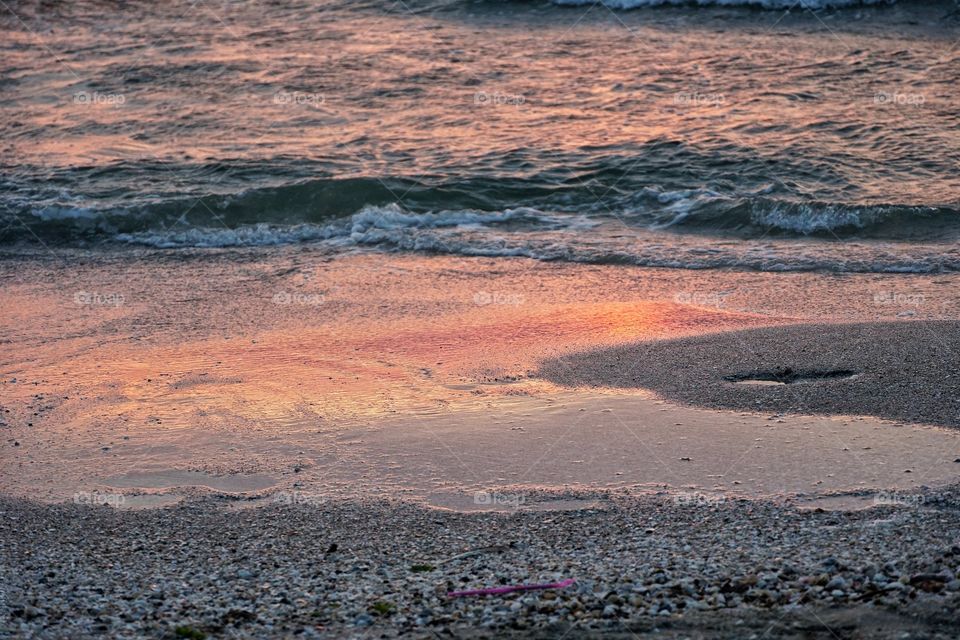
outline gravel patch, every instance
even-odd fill
[[[848,638],[955,637],[960,585],[960,487],[851,512],[799,510],[787,504],[741,500],[681,501],[666,495],[564,494],[565,499],[596,499],[600,507],[574,511],[522,511],[514,513],[455,513],[402,502],[282,504],[235,510],[236,501],[213,495],[164,509],[132,511],[78,504],[47,505],[0,497],[0,636],[25,638],[144,637],[168,638],[393,637],[611,637]],[[550,582],[574,577],[572,588],[489,597],[447,598],[447,591],[511,584]]]

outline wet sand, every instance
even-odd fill
[[[6,597],[0,609],[0,635],[61,637],[205,634],[209,637],[391,637],[542,635],[700,637],[841,637],[858,629],[871,637],[900,637],[904,629],[949,638],[960,592],[960,552],[942,534],[955,529],[960,432],[954,428],[957,277],[697,272],[362,253],[332,259],[320,249],[290,247],[239,251],[22,254],[0,258],[1,362],[0,570]],[[471,601],[446,598],[446,590],[567,578],[578,580],[572,590]],[[809,372],[848,372],[811,380]]]
[[[332,259],[321,249],[291,248],[201,252],[119,251],[91,257],[74,250],[58,261],[44,255],[8,256],[0,264],[5,348],[1,365],[4,493],[57,502],[99,492],[123,494],[128,506],[152,506],[211,491],[265,498],[286,490],[344,497],[381,496],[459,504],[481,489],[519,495],[542,488],[714,491],[757,496],[824,495],[948,485],[960,476],[955,433],[938,427],[956,424],[956,325],[943,320],[957,316],[956,277],[698,272],[475,259],[360,254]],[[852,376],[771,386],[739,383],[727,377],[779,370],[850,370]],[[834,321],[832,326],[809,327],[813,319]]]
[[[713,408],[798,413],[873,415],[893,420],[960,427],[960,323],[953,321],[935,321],[829,325],[817,324],[720,333],[675,340],[642,343],[569,355],[544,364],[539,375],[558,384],[651,389],[672,400]]]

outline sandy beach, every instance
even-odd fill
[[[959,13],[954,0],[222,0],[0,0],[0,616],[0,640],[398,638],[946,640],[960,637],[960,194]]]
[[[576,354],[547,363],[540,375],[563,384],[611,387],[640,387],[655,390],[667,398],[703,406],[759,411],[836,414],[867,414],[908,422],[960,427],[960,324],[954,321],[827,324],[729,332]],[[657,367],[635,366],[639,362],[657,362]]]
[[[2,388],[4,634],[25,636],[234,637],[530,636],[611,637],[902,637],[904,630],[947,639],[960,596],[959,553],[949,532],[957,528],[960,445],[956,428],[957,277],[703,272],[510,261],[370,253],[330,259],[322,249],[282,248],[177,253],[121,249],[106,255],[64,250],[59,261],[42,254],[8,253],[0,263],[2,306],[5,313]],[[476,599],[446,597],[455,589],[566,580],[577,580],[567,589]]]
[[[432,637],[777,638],[953,638],[960,593],[960,547],[944,533],[960,525],[957,492],[953,490],[912,503],[889,504],[858,512],[802,512],[765,502],[684,503],[660,496],[633,498],[601,495],[593,509],[505,514],[460,514],[395,503],[343,503],[280,505],[235,511],[221,498],[207,498],[177,508],[117,513],[109,507],[50,506],[5,499],[0,504],[0,527],[6,543],[0,551],[9,633],[51,638],[108,634],[115,637],[188,637],[192,631],[215,637]],[[578,583],[563,591],[485,599],[447,597],[449,591],[474,586],[557,580],[573,576]]]
[[[7,499],[0,502],[0,527],[5,543],[0,550],[7,635],[41,637],[279,637],[652,638],[950,638],[955,637],[960,590],[960,549],[947,533],[960,526],[956,489],[933,495],[901,495],[899,501],[854,512],[799,511],[764,501],[683,502],[662,495],[636,498],[596,495],[594,507],[569,511],[463,514],[400,503],[305,503],[232,510],[233,501],[210,497],[174,508],[118,512],[108,506],[46,505]],[[448,592],[476,586],[555,581],[572,577],[577,581],[567,589],[489,598],[450,598]]]

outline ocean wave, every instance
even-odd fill
[[[29,200],[0,211],[0,242],[89,245],[114,242],[166,249],[270,246],[299,243],[323,243],[335,249],[370,249],[597,263],[610,263],[694,269],[735,267],[772,271],[823,269],[841,271],[912,272],[952,271],[960,268],[957,245],[949,242],[960,237],[960,211],[947,207],[802,201],[785,196],[778,183],[756,183],[748,190],[730,194],[714,188],[665,188],[657,185],[629,189],[621,188],[598,200],[596,188],[577,183],[550,188],[542,182],[465,180],[430,185],[395,179],[352,178],[320,180],[197,197],[174,194],[137,207],[92,207],[89,201],[64,195],[32,206]],[[403,194],[403,206],[394,200],[397,193]],[[364,197],[380,201],[363,203]]]
[[[897,0],[805,0],[801,3],[796,0],[601,0],[601,4],[613,9],[631,9],[643,7],[668,6],[734,6],[753,7],[772,10],[807,9],[814,10],[832,8],[844,8],[871,5],[887,5],[892,4]],[[565,6],[580,6],[597,4],[596,0],[551,0],[554,4]]]
[[[367,206],[351,216],[325,224],[305,223],[286,225],[259,223],[231,228],[176,228],[117,234],[113,239],[120,242],[146,245],[161,248],[199,247],[204,248],[239,246],[262,246],[328,240],[343,244],[370,245],[385,244],[404,245],[403,236],[411,231],[449,228],[470,229],[482,229],[497,225],[509,224],[542,230],[561,229],[584,229],[597,224],[582,216],[561,216],[548,214],[531,208],[518,208],[495,212],[469,211],[448,211],[421,213],[409,212],[395,203],[383,206]]]
[[[939,237],[944,234],[960,234],[960,212],[955,208],[891,204],[861,205],[820,202],[797,202],[757,196],[731,198],[699,194],[673,202],[668,212],[673,216],[653,226],[660,228],[690,229],[743,234],[749,236],[757,233],[802,236],[823,236],[876,238],[889,240]]]
[[[721,242],[701,234],[680,234],[644,227],[625,229],[621,221],[609,220],[605,222],[582,216],[550,214],[528,208],[498,212],[454,211],[416,214],[395,205],[369,206],[347,218],[324,224],[270,225],[261,223],[230,229],[197,228],[118,234],[116,241],[159,248],[267,246],[303,242],[321,242],[342,250],[368,249],[417,252],[480,257],[523,257],[537,260],[695,269],[738,268],[765,271],[801,271],[820,270],[840,272],[924,273],[960,270],[960,249],[954,245],[877,242],[846,243],[821,239],[764,237]]]
[[[388,236],[399,229],[477,226],[498,227],[504,232],[541,231],[616,220],[632,228],[746,237],[761,235],[866,237],[892,240],[960,236],[960,211],[953,207],[884,203],[849,203],[797,199],[774,183],[754,185],[751,189],[730,193],[711,188],[665,188],[657,185],[606,189],[580,182],[552,187],[540,182],[473,179],[427,184],[401,179],[331,178],[222,194],[194,195],[171,193],[135,206],[121,202],[115,204],[58,194],[56,200],[23,198],[0,203],[0,242],[35,237],[52,242],[95,241],[164,235],[181,244],[208,242],[212,246],[307,241],[359,234]],[[208,240],[193,237],[197,229],[211,229]]]

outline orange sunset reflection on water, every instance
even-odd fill
[[[539,359],[581,347],[610,344],[636,339],[688,334],[742,322],[736,315],[694,310],[666,303],[612,303],[587,306],[547,305],[517,308],[491,306],[438,318],[417,329],[402,320],[282,331],[267,329],[251,337],[142,348],[117,346],[81,353],[52,365],[48,371],[84,383],[74,418],[81,423],[95,415],[107,420],[112,416],[123,417],[124,429],[194,429],[198,416],[229,429],[240,423],[268,429],[311,428],[398,413],[430,413],[470,405],[501,394],[532,393],[547,384],[526,380]]]
[[[539,362],[610,345],[796,322],[810,299],[830,290],[847,299],[863,291],[863,280],[801,274],[784,276],[776,293],[766,288],[770,310],[761,315],[752,295],[766,274],[678,272],[674,281],[655,281],[653,270],[445,257],[358,255],[327,261],[322,253],[289,246],[264,257],[258,252],[214,252],[200,258],[77,262],[54,283],[42,277],[5,287],[0,294],[4,334],[11,338],[0,362],[6,421],[18,427],[12,463],[2,479],[14,493],[62,499],[78,486],[120,486],[139,491],[205,480],[196,473],[223,478],[256,475],[257,486],[289,486],[297,482],[332,483],[331,491],[355,491],[369,481],[371,455],[384,473],[411,469],[421,490],[432,482],[449,483],[466,455],[490,478],[504,474],[490,443],[509,448],[504,432],[555,428],[568,447],[571,438],[592,441],[598,451],[625,437],[618,415],[598,413],[597,393],[634,417],[669,429],[648,391],[560,388],[536,376]],[[657,367],[655,362],[613,362],[611,367]],[[441,456],[429,464],[419,458],[427,445]],[[525,454],[518,449],[505,458],[520,464]],[[704,292],[723,293],[722,307]],[[731,435],[740,417],[727,416]],[[461,437],[471,444],[449,451]],[[540,480],[563,481],[556,473]],[[706,425],[713,414],[697,414]]]
[[[216,22],[145,20],[117,25],[110,49],[94,50],[79,46],[99,37],[94,27],[77,23],[57,34],[65,57],[42,73],[18,72],[23,91],[9,94],[2,112],[20,124],[5,150],[24,163],[64,168],[89,165],[112,169],[145,162],[184,186],[206,176],[211,189],[242,186],[247,170],[237,168],[224,184],[210,161],[272,162],[277,182],[320,175],[357,176],[463,177],[462,169],[514,179],[550,172],[558,181],[603,179],[591,155],[657,160],[661,169],[683,162],[693,169],[717,154],[774,169],[782,162],[801,193],[834,186],[840,195],[857,167],[856,194],[863,202],[890,202],[895,194],[905,201],[936,204],[953,200],[959,185],[954,177],[916,173],[904,182],[900,167],[933,160],[939,147],[950,157],[957,138],[941,126],[953,118],[952,71],[933,43],[915,54],[927,63],[919,73],[907,65],[891,69],[880,64],[889,54],[869,51],[877,42],[862,34],[837,35],[814,22],[807,33],[784,48],[777,33],[738,28],[735,19],[722,38],[698,28],[686,28],[668,13],[612,15],[604,11],[575,20],[564,12],[548,15],[515,6],[509,16],[478,10],[467,21],[453,15],[418,16],[418,48],[409,48],[409,15],[379,12],[341,19],[338,8],[321,6],[305,15],[280,8],[271,16],[235,13],[228,29]],[[876,99],[879,91],[905,86],[923,97],[923,109],[894,108]],[[36,65],[31,33],[13,31],[16,46],[6,52],[19,70]],[[825,156],[847,159],[828,170],[809,166],[810,159]],[[884,132],[894,130],[913,142],[910,148],[892,144]],[[80,83],[74,65],[101,82]],[[889,43],[899,54],[921,43]],[[856,125],[868,109],[872,128]],[[882,83],[864,70],[883,68]],[[888,171],[862,173],[880,162]],[[617,186],[598,187],[598,199]],[[597,42],[616,55],[599,55]]]
[[[656,301],[572,302],[582,296],[580,281],[554,278],[548,270],[538,293],[508,293],[509,272],[487,292],[450,285],[448,277],[473,279],[471,271],[458,272],[437,259],[409,257],[379,279],[395,285],[385,288],[370,280],[367,269],[373,257],[338,262],[334,272],[305,282],[292,275],[287,292],[296,281],[330,293],[284,294],[323,303],[315,306],[277,305],[269,279],[258,285],[249,277],[254,268],[230,277],[247,281],[225,297],[215,277],[176,282],[158,298],[154,287],[110,297],[85,291],[67,298],[14,288],[5,290],[7,332],[19,337],[3,361],[5,402],[30,412],[12,418],[33,425],[21,437],[24,453],[10,482],[37,490],[37,473],[54,494],[59,484],[160,469],[258,473],[290,468],[308,447],[328,463],[353,454],[341,441],[345,430],[381,426],[389,418],[436,418],[554,394],[555,386],[530,377],[540,360],[571,351],[639,339],[686,335],[723,328],[771,323],[769,319]],[[245,315],[252,325],[243,331],[220,324]],[[201,301],[199,306],[170,307],[173,299]],[[420,280],[403,278],[409,268],[420,269]],[[189,280],[193,268],[185,263],[177,268]],[[24,321],[39,314],[46,319],[41,325]],[[71,467],[54,474],[44,470],[60,469],[66,459]],[[337,289],[321,281],[335,277]],[[129,284],[142,277],[128,272]]]

